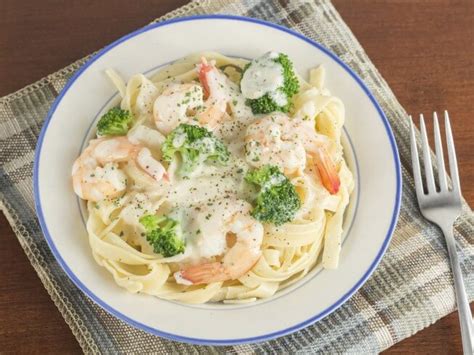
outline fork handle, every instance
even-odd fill
[[[452,272],[453,273],[456,299],[461,328],[461,332],[463,349],[463,354],[473,354],[473,346],[474,340],[472,315],[465,288],[457,252],[456,251],[455,241],[453,233],[453,225],[443,226],[442,230],[445,236]]]

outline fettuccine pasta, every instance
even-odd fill
[[[319,263],[325,268],[333,269],[338,267],[344,214],[354,185],[352,174],[345,163],[341,141],[341,133],[345,115],[343,102],[324,88],[325,72],[323,66],[310,70],[308,82],[296,74],[286,56],[271,52],[251,62],[207,51],[188,56],[162,69],[150,77],[138,73],[126,81],[114,69],[106,72],[121,96],[120,107],[113,108],[100,119],[96,139],[92,140],[73,166],[73,188],[87,204],[87,232],[94,260],[110,273],[117,284],[132,293],[144,293],[165,299],[195,304],[208,302],[245,303],[270,297],[301,279]]]

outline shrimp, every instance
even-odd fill
[[[196,123],[213,129],[225,117],[229,99],[225,89],[228,81],[227,77],[217,69],[213,63],[208,63],[204,57],[201,62],[197,67],[199,79],[201,85],[192,83],[182,84],[172,84],[155,100],[153,110],[155,123],[159,131],[164,134],[168,134],[181,123]],[[193,122],[194,116],[198,122]]]
[[[268,164],[277,166],[287,174],[297,173],[299,174],[305,169],[306,163],[306,153],[302,144],[287,133],[291,130],[291,124],[289,118],[282,114],[275,113],[259,120],[248,126],[245,139],[246,158],[248,163],[252,166],[258,168]]]
[[[209,62],[202,56],[201,62],[197,67],[199,75],[199,80],[204,90],[204,97],[205,99],[204,110],[197,115],[198,121],[202,124],[208,125],[209,127],[214,128],[225,118],[227,117],[227,106],[230,99],[229,91],[231,83],[227,77],[216,67],[214,61]]]
[[[323,186],[328,190],[330,194],[336,194],[339,190],[341,183],[337,171],[336,167],[325,147],[318,147],[313,154],[313,159],[314,157],[316,167],[318,170]]]
[[[197,218],[201,237],[196,243],[200,251],[200,255],[206,258],[213,256],[221,255],[224,250],[221,261],[206,261],[193,265],[186,265],[174,275],[177,282],[184,284],[203,284],[238,279],[251,269],[259,259],[262,253],[261,248],[264,232],[262,224],[253,219],[250,215],[251,205],[241,200],[236,200],[229,202],[224,209],[212,208],[201,211]]]
[[[196,67],[200,84],[193,83],[181,84],[171,84],[155,101],[153,107],[153,113],[156,126],[160,132],[166,135],[169,133],[181,123],[199,124],[213,130],[222,122],[229,119],[228,109],[239,107],[239,112],[247,113],[248,109],[245,105],[243,99],[239,93],[238,86],[216,67],[214,61],[208,62],[203,56],[200,63]]]
[[[112,138],[101,138],[90,141],[89,145],[73,164],[72,173],[73,187],[76,194],[82,199],[92,201],[98,201],[107,198],[114,198],[120,195],[127,187],[127,177],[123,171],[119,168],[118,163],[126,162],[133,165],[138,165],[144,172],[157,181],[167,178],[166,171],[159,161],[154,159],[148,148],[138,144],[133,144],[125,137],[116,137]]]
[[[201,86],[197,84],[187,83],[189,84],[174,84],[167,88],[155,101],[153,107],[153,113],[156,126],[160,132],[166,135],[168,134],[181,123],[185,123],[191,120],[193,115],[197,109],[203,106],[203,90]]]
[[[306,151],[311,157],[319,174],[323,186],[327,189],[330,194],[335,194],[339,191],[340,185],[340,181],[336,166],[328,151],[328,147],[330,142],[327,136],[317,133],[314,128],[314,123],[310,120],[304,120],[300,118],[291,119],[291,131],[294,134],[294,138],[301,141]]]
[[[295,118],[291,119],[283,114],[275,113],[252,124],[247,128],[246,141],[246,157],[249,164],[255,167],[260,167],[267,164],[276,165],[287,174],[302,174],[308,163],[308,155],[315,165],[320,177],[322,185],[332,194],[338,193],[340,181],[336,167],[329,154],[327,148],[329,141],[326,136],[316,133],[312,121]]]

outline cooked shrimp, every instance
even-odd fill
[[[293,132],[294,138],[299,140],[303,145],[308,155],[310,155],[318,172],[322,185],[332,194],[339,192],[340,181],[336,166],[329,153],[328,148],[330,141],[327,136],[317,133],[314,128],[312,120],[305,120],[298,118],[296,118],[290,121],[292,122],[291,132]]]
[[[165,135],[169,133],[181,123],[196,123],[213,130],[224,120],[230,118],[227,112],[231,101],[233,106],[239,104],[238,108],[245,107],[243,100],[238,93],[238,86],[229,80],[226,75],[217,68],[214,61],[209,62],[203,57],[197,67],[198,74],[200,85],[192,83],[182,84],[173,84],[166,89],[154,102],[153,112],[155,123],[159,131]]]
[[[197,109],[203,106],[203,91],[201,86],[197,84],[190,84],[174,84],[169,87],[155,100],[153,108],[153,113],[156,126],[161,133],[168,134],[181,123],[185,123],[191,120],[196,109]]]
[[[84,200],[97,201],[107,198],[114,198],[120,195],[127,187],[127,177],[124,172],[120,169],[118,163],[125,162],[137,165],[151,177],[157,181],[166,178],[166,172],[161,163],[155,160],[147,148],[137,144],[133,144],[125,137],[116,137],[112,138],[101,138],[90,141],[89,145],[73,164],[72,172],[73,186],[75,193]]]
[[[260,167],[267,164],[276,165],[287,174],[295,173],[300,174],[305,168],[308,162],[307,155],[315,165],[323,185],[332,195],[339,191],[340,181],[336,167],[329,154],[327,148],[329,141],[326,136],[316,133],[312,121],[298,118],[291,119],[280,113],[275,113],[252,124],[247,128],[246,143],[246,152],[247,162],[254,167]]]
[[[208,257],[221,255],[225,251],[220,261],[205,261],[194,265],[184,266],[179,272],[175,273],[175,278],[178,283],[187,284],[203,284],[238,279],[251,269],[259,259],[261,255],[261,247],[264,231],[261,223],[253,219],[250,215],[251,206],[246,201],[236,200],[227,204],[224,209],[220,208],[211,208],[201,212],[197,218],[201,237],[197,242],[201,256]]]
[[[230,81],[225,74],[220,71],[215,65],[214,61],[209,62],[202,56],[201,62],[197,67],[200,82],[204,90],[204,95],[205,101],[204,106],[204,110],[197,115],[198,120],[201,124],[209,126],[212,129],[216,127],[227,115],[227,107],[230,100],[230,92],[235,84]]]
[[[277,166],[287,174],[296,172],[301,173],[304,169],[306,165],[306,153],[302,143],[288,133],[291,129],[291,123],[288,117],[282,114],[277,113],[263,118],[248,126],[245,139],[246,145],[246,158],[248,163],[252,166],[258,168],[268,164]]]
[[[330,194],[336,194],[339,190],[341,182],[340,181],[335,164],[331,159],[327,151],[324,147],[318,148],[313,156],[315,160],[315,164],[318,170],[323,186],[328,190]]]

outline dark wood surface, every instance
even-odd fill
[[[415,114],[448,109],[451,115],[457,150],[464,196],[470,204],[474,204],[474,116],[474,2],[437,0],[425,1],[388,0],[384,1],[362,0],[334,0],[335,5],[408,112]],[[84,1],[41,1],[0,0],[0,96],[10,93],[76,60],[186,2],[170,0],[156,0],[139,2],[122,0]],[[0,278],[0,352],[14,353],[79,353],[80,349],[75,339],[43,287],[23,252],[4,216],[0,214],[0,259],[4,266]],[[461,345],[457,314],[453,313],[426,329],[390,348],[386,353],[425,353],[436,354],[461,353]]]

